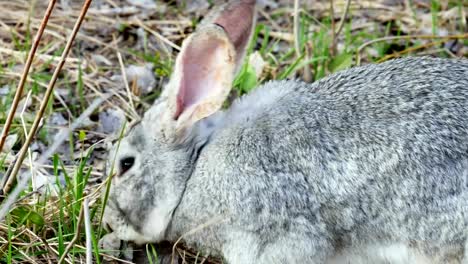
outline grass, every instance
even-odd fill
[[[94,261],[100,264],[105,253],[99,250],[97,242],[104,233],[99,224],[102,217],[102,201],[100,193],[108,188],[107,182],[101,182],[106,156],[105,139],[109,137],[108,133],[97,131],[100,123],[99,112],[120,108],[130,123],[136,118],[134,112],[141,114],[149,107],[167,81],[177,53],[175,49],[198,22],[199,15],[184,12],[184,7],[168,2],[157,1],[159,6],[165,6],[165,10],[156,11],[150,16],[144,16],[141,9],[134,17],[123,14],[104,15],[95,9],[89,13],[57,84],[55,96],[49,101],[44,123],[30,149],[31,157],[37,156],[49,146],[58,130],[69,125],[86,109],[94,99],[108,93],[115,95],[99,107],[86,123],[69,135],[69,141],[45,164],[36,164],[27,159],[23,166],[25,171],[31,171],[35,178],[48,177],[56,186],[38,190],[31,182],[5,219],[0,222],[0,263],[56,263],[63,257],[65,263],[80,263],[85,261],[86,239],[91,240]],[[376,62],[408,55],[428,55],[442,57],[468,57],[468,37],[461,34],[468,31],[466,16],[467,4],[462,0],[438,1],[405,1],[408,5],[389,5],[387,1],[353,1],[340,34],[335,36],[336,48],[331,30],[339,24],[346,2],[334,0],[333,21],[329,1],[318,1],[311,7],[302,4],[298,11],[298,35],[294,34],[293,3],[281,4],[277,7],[262,9],[258,16],[259,20],[248,50],[248,58],[256,55],[262,61],[246,60],[233,84],[234,97],[247,93],[266,80],[296,78],[314,81],[332,73],[355,65]],[[79,1],[69,1],[73,10],[67,10],[58,3],[38,51],[39,56],[33,63],[30,78],[26,84],[23,102],[19,109],[24,111],[15,118],[9,134],[18,136],[18,141],[8,146],[8,151],[0,153],[0,172],[4,172],[13,162],[14,156],[24,143],[25,131],[29,129],[65,43],[79,10]],[[4,123],[28,51],[46,5],[41,1],[12,0],[1,4],[4,11],[0,15],[0,88],[9,87],[0,97],[0,124]],[[139,92],[133,80],[129,80],[134,95],[129,94],[117,77],[121,72],[116,51],[121,52],[124,65],[152,63],[157,88],[148,95],[136,96]],[[201,263],[200,255],[181,246],[176,251],[190,263]],[[91,237],[86,237],[83,226],[84,199],[89,200],[89,219],[91,223]],[[149,245],[142,249],[149,258],[149,264],[159,255],[159,248]],[[422,38],[417,36],[443,33],[457,38]],[[50,122],[52,114],[61,114],[65,124]],[[128,2],[115,0],[102,2],[123,4]],[[135,103],[135,110],[128,102],[130,96]],[[28,93],[31,99],[28,104],[25,99]],[[150,29],[141,28],[140,22]],[[209,263],[218,262],[210,258]]]

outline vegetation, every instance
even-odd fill
[[[32,173],[32,180],[10,209],[2,202],[0,209],[9,209],[6,217],[0,220],[0,263],[57,263],[61,258],[67,263],[86,262],[86,254],[92,254],[93,262],[101,263],[106,252],[99,251],[98,240],[104,233],[99,224],[102,216],[101,191],[106,188],[105,165],[109,138],[119,137],[124,126],[138,119],[157,97],[170,76],[173,63],[181,43],[216,1],[168,1],[94,0],[56,84],[53,96],[48,102],[39,131],[29,148],[20,175]],[[425,0],[281,1],[261,0],[259,10],[258,21],[245,63],[234,82],[233,99],[248,92],[267,80],[297,78],[312,82],[334,72],[360,64],[379,62],[402,56],[468,57],[468,2],[461,0]],[[40,43],[18,108],[0,157],[0,178],[14,162],[15,156],[24,144],[47,87],[84,1],[58,1]],[[49,1],[21,0],[0,0],[2,11],[0,15],[0,125],[3,129],[29,51]],[[175,252],[189,263],[215,262],[177,244]],[[59,132],[73,125],[77,126],[43,163],[39,159],[58,139]],[[152,245],[142,249],[154,257],[157,251]],[[91,115],[82,116],[86,109]],[[151,76],[139,73],[148,71]]]

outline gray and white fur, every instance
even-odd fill
[[[138,124],[133,127],[109,155],[109,163],[115,162],[114,174],[104,222],[113,231],[101,240],[104,247],[117,247],[119,239],[140,243],[181,240],[196,249],[223,257],[229,264],[270,263],[467,263],[468,211],[468,61],[461,59],[407,58],[353,68],[333,74],[312,84],[295,81],[271,81],[236,101],[225,112],[221,109],[249,37],[254,19],[254,1],[236,1],[229,4],[185,41],[177,60],[173,76],[161,97]]]

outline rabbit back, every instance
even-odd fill
[[[174,230],[189,230],[207,220],[223,214],[229,224],[212,227],[222,229],[205,234],[224,234],[228,237],[236,232],[253,235],[255,241],[260,240],[266,253],[269,245],[275,245],[273,251],[281,252],[272,241],[288,237],[287,241],[293,241],[294,234],[303,237],[305,250],[316,259],[318,254],[325,258],[340,246],[358,245],[375,241],[401,241],[411,244],[425,252],[457,252],[463,250],[468,228],[468,189],[466,180],[468,173],[468,61],[424,58],[405,58],[374,65],[358,67],[334,74],[311,85],[294,81],[269,82],[233,104],[231,108],[204,121],[216,127],[208,143],[201,151],[193,173],[187,184],[185,193],[173,219]],[[310,242],[323,245],[323,250],[314,253],[305,245]],[[211,240],[222,244],[222,235]],[[198,219],[202,221],[180,221],[176,219]]]
[[[384,248],[381,252],[394,253],[394,249],[409,247],[418,251],[412,256],[438,255],[444,258],[461,255],[467,234],[466,179],[468,140],[468,64],[466,60],[408,58],[354,68],[333,74],[313,84],[291,81],[269,82],[236,102],[226,111],[220,110],[229,94],[236,73],[241,69],[255,26],[255,0],[237,0],[228,2],[198,25],[194,32],[183,41],[170,79],[158,99],[139,122],[132,126],[124,138],[112,148],[108,162],[112,181],[102,223],[112,232],[100,239],[104,248],[118,249],[121,240],[139,243],[182,240],[200,250],[224,256],[229,263],[323,263],[331,257],[353,249]],[[354,255],[368,257],[357,250]]]

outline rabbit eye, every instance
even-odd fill
[[[120,175],[124,174],[126,172],[133,167],[135,160],[135,158],[133,157],[128,157],[121,159],[120,164]]]

